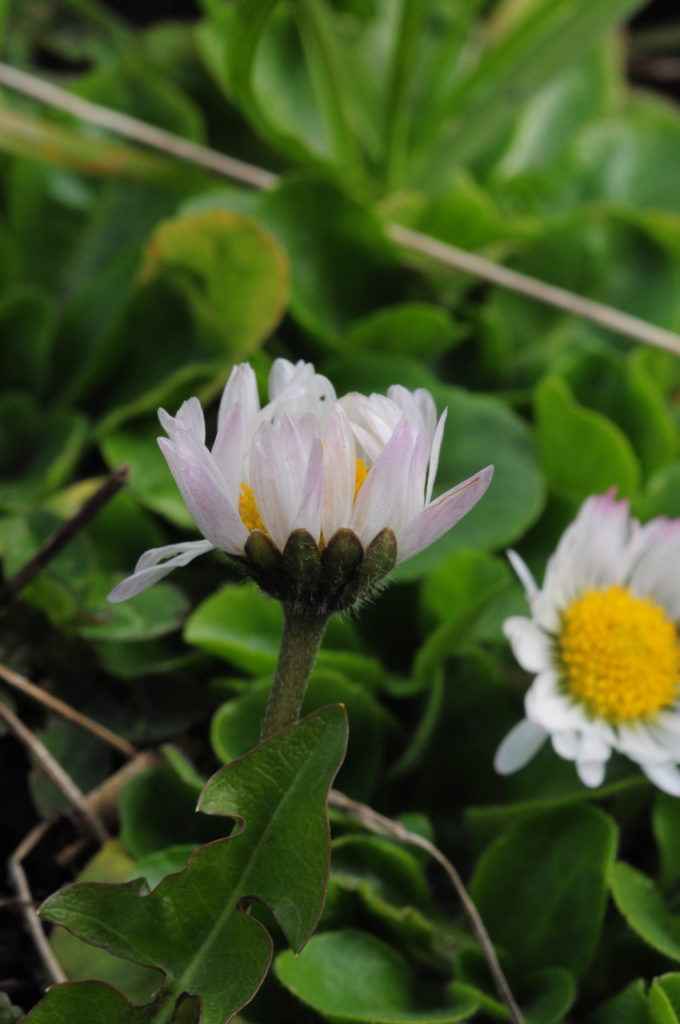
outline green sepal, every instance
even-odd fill
[[[348,608],[355,603],[367,597],[384,583],[386,578],[395,566],[397,557],[397,543],[395,533],[389,528],[384,528],[373,539],[365,550],[364,556],[358,568],[355,578],[342,594],[343,606]]]
[[[318,591],[321,574],[321,557],[318,545],[308,531],[303,529],[296,529],[289,536],[282,555],[283,570],[286,580],[286,592],[285,600],[299,606],[301,609],[318,603],[315,601],[310,602],[310,596]],[[323,600],[323,593],[318,596]]]
[[[341,593],[345,586],[349,584],[363,557],[363,548],[356,534],[348,528],[341,528],[334,533],[321,555],[322,567],[321,586],[330,593],[335,594]]]

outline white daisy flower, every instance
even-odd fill
[[[680,520],[656,519],[644,526],[630,516],[628,502],[615,500],[612,492],[586,500],[549,561],[541,590],[520,556],[510,551],[509,557],[526,591],[533,617],[511,617],[504,622],[504,631],[522,668],[537,674],[525,697],[525,718],[504,738],[494,758],[497,771],[507,775],[527,764],[549,736],[556,754],[574,762],[582,782],[589,787],[601,785],[612,749],[636,761],[655,786],[680,797],[680,647],[678,640],[680,593],[677,570],[680,565]]]
[[[340,528],[352,531],[364,550],[386,528],[395,535],[397,564],[418,553],[454,526],[485,493],[494,470],[490,466],[432,501],[432,493],[446,415],[437,420],[434,399],[425,389],[390,388],[387,396],[350,394],[338,401],[332,384],[309,364],[275,360],[269,380],[269,403],[261,409],[253,370],[247,363],[235,367],[224,390],[219,410],[217,435],[211,449],[206,446],[204,414],[196,397],[186,401],[174,418],[161,409],[158,416],[167,435],[158,442],[189,511],[204,539],[153,549],[142,554],[133,574],[113,589],[108,599],[116,603],[130,598],[199,555],[216,548],[236,557],[245,556],[248,539],[257,530],[282,553],[293,530],[306,530],[321,551]]]

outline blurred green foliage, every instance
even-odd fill
[[[395,247],[385,228],[394,221],[674,330],[680,329],[680,113],[670,101],[627,85],[624,22],[638,0],[203,0],[198,18],[137,29],[93,0],[0,3],[5,59],[101,104],[280,174],[275,186],[261,194],[3,90],[0,117],[0,557],[8,579],[94,491],[108,470],[129,463],[131,483],[20,596],[3,620],[1,659],[137,744],[174,739],[199,768],[180,753],[130,784],[120,800],[121,840],[82,879],[121,883],[142,876],[153,886],[226,826],[193,811],[203,778],[254,745],[278,644],[281,612],[213,555],[124,605],[108,606],[104,596],[144,549],[188,538],[194,529],[156,445],[156,413],[196,394],[212,414],[233,363],[250,358],[263,385],[274,357],[312,360],[343,391],[425,386],[449,412],[437,487],[441,491],[490,462],[497,468],[490,494],[453,532],[398,570],[389,589],[356,619],[332,624],[309,689],[306,712],[341,700],[349,711],[350,743],[339,786],[396,816],[410,811],[464,870],[530,1024],[587,1020],[589,1024],[678,1024],[680,1017],[677,851],[680,803],[660,796],[623,760],[615,762],[602,789],[584,790],[570,765],[546,749],[520,774],[501,780],[492,769],[492,754],[521,707],[526,678],[513,664],[500,630],[503,617],[523,611],[525,598],[501,559],[505,546],[516,545],[539,578],[555,542],[585,496],[615,486],[640,516],[680,515],[680,372],[678,359]],[[241,1020],[274,1024],[352,1021],[376,1024],[509,1019],[452,897],[419,857],[333,813],[335,868],[319,933],[296,959],[270,920],[278,951],[273,972]],[[55,1024],[133,1024],[154,1019],[108,987],[59,989],[28,1019]],[[140,1002],[151,997],[156,975],[55,931],[52,941],[70,978],[101,978]],[[82,788],[90,789],[113,769],[109,751],[49,719],[41,736]],[[31,790],[40,815],[61,805],[37,775]],[[195,1021],[193,1001],[184,1001],[176,1021]],[[15,1009],[0,1002],[0,1020],[16,1020]]]

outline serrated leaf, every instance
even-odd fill
[[[429,1010],[424,1007],[423,994],[418,992],[415,980],[404,958],[389,946],[369,933],[348,929],[337,932],[327,932],[314,937],[298,958],[286,951],[277,958],[275,968],[279,980],[302,1001],[336,1024],[412,1024],[446,1024],[466,1019],[476,1009],[477,1001],[467,996],[460,998],[457,1005],[448,1009],[436,1008]]]
[[[628,923],[632,930],[651,946],[673,960],[680,961],[680,915],[671,913],[657,887],[652,880],[625,862],[618,862],[613,866],[610,877],[611,892],[617,907]]]
[[[266,930],[246,912],[249,900],[256,899],[268,904],[293,947],[299,950],[314,928],[323,907],[328,869],[328,829],[325,812],[327,791],[345,751],[346,719],[343,708],[332,705],[287,728],[214,776],[204,789],[199,805],[206,813],[234,816],[238,823],[232,836],[199,848],[182,871],[167,877],[148,895],[142,879],[123,885],[82,884],[68,887],[48,898],[41,911],[44,917],[114,954],[164,971],[167,980],[149,1021],[166,1024],[183,993],[202,999],[202,1024],[222,1024],[252,997],[266,973],[271,957],[271,940]],[[50,1024],[71,1024],[72,1017],[52,1015]],[[53,991],[62,1002],[64,987],[58,985],[42,1004],[46,1006]]]

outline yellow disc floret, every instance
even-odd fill
[[[264,525],[260,515],[252,488],[245,483],[242,483],[239,498],[239,514],[245,526],[248,531],[259,530],[266,533]]]
[[[624,587],[612,586],[605,590],[588,590],[568,607],[562,616],[561,631],[557,640],[558,653],[563,671],[563,683],[569,695],[584,705],[589,714],[603,718],[614,725],[649,719],[662,709],[673,705],[678,697],[680,677],[680,649],[675,625],[661,606],[651,599],[637,597]]]
[[[355,502],[360,489],[364,482],[368,474],[368,469],[365,463],[361,458],[357,458],[355,468],[355,481],[354,500]]]

